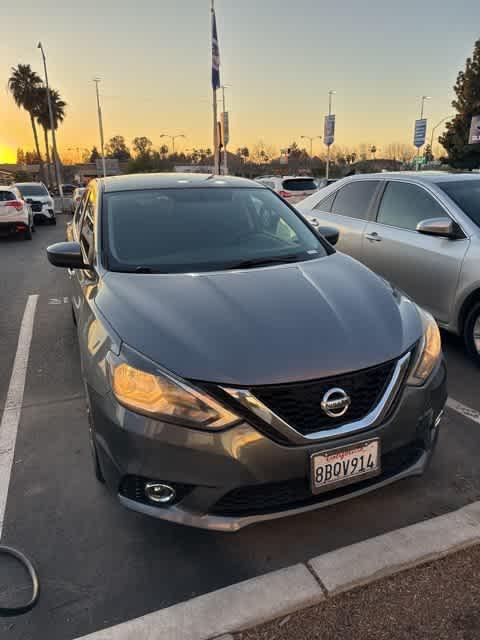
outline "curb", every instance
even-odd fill
[[[230,634],[253,627],[273,619],[319,603],[335,595],[439,558],[476,544],[480,543],[480,500],[456,511],[384,534],[356,544],[336,550],[296,565],[242,582],[141,617],[82,637],[76,640],[158,640],[234,640]]]

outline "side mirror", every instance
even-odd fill
[[[427,235],[451,238],[457,237],[457,232],[453,221],[447,217],[440,217],[436,218],[432,218],[420,221],[417,225],[416,229],[419,233]]]
[[[315,229],[319,235],[323,236],[331,245],[337,244],[339,237],[339,230],[333,227],[326,226],[322,226],[318,225],[320,226],[315,226]]]
[[[62,242],[51,245],[47,249],[47,256],[50,263],[54,266],[73,269],[85,269],[90,270],[92,267],[84,262],[79,242],[69,242]]]

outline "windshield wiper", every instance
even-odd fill
[[[231,264],[227,267],[230,269],[245,269],[276,264],[289,263],[297,262],[305,257],[301,254],[289,254],[291,255],[275,256],[244,260]]]

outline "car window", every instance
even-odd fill
[[[75,211],[73,219],[73,225],[76,229],[79,234],[79,226],[82,215],[85,208],[85,205],[88,200],[89,192],[85,192],[83,195],[81,200]]]
[[[109,269],[116,271],[152,270],[166,273],[199,272],[230,269],[245,261],[265,261],[286,258],[301,261],[327,256],[327,248],[303,220],[271,191],[261,188],[225,188],[167,189],[114,192],[105,194],[102,208],[106,213],[106,232],[103,236],[103,250],[107,257]]]
[[[322,199],[314,208],[314,210],[317,210],[325,212],[330,212],[336,195],[338,193],[335,191],[325,198]]]
[[[464,212],[476,225],[480,227],[480,179],[462,180],[440,183],[438,185]]]
[[[366,180],[364,181],[356,181],[346,185],[336,192],[336,196],[332,208],[332,213],[336,214],[365,220],[368,216],[368,213],[372,199],[378,186],[378,181],[372,180]]]
[[[95,206],[95,196],[93,190],[90,190],[87,198],[85,201],[85,213],[83,216],[81,224],[80,243],[86,257],[91,261],[93,257],[94,241]]]
[[[22,185],[18,186],[18,188],[24,197],[29,197],[40,196],[44,197],[49,195],[46,187],[40,184],[41,185]]]
[[[419,222],[425,219],[439,217],[447,215],[439,203],[422,188],[416,185],[402,182],[391,181],[387,185],[381,201],[378,213],[377,220],[380,223],[405,229],[415,231]]]
[[[317,188],[315,181],[312,179],[303,179],[298,178],[294,179],[289,179],[283,180],[282,184],[282,188],[289,191],[295,191],[316,190]]]
[[[17,197],[13,191],[0,191],[0,202],[10,201],[18,199],[17,198]]]

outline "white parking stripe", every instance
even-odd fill
[[[38,299],[38,295],[29,295],[22,320],[16,353],[0,427],[0,541],[2,537],[8,491],[13,461],[17,431],[21,413],[30,348],[33,331],[34,318]]]
[[[449,397],[447,400],[446,406],[455,411],[459,413],[465,417],[479,424],[480,424],[480,412],[477,411]]]

